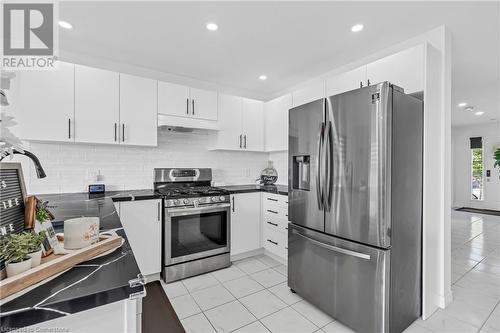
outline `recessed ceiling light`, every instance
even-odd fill
[[[470,112],[474,111],[474,107],[470,106],[466,108],[465,107],[465,111]]]
[[[261,80],[266,80],[267,78],[267,76],[265,75],[260,75],[259,78]]]
[[[218,30],[218,25],[215,23],[211,22],[206,24],[206,28],[211,31],[215,31]]]
[[[466,102],[462,102],[457,105],[460,107],[464,107],[468,104]]]
[[[58,23],[60,27],[64,28],[65,29],[71,29],[73,28],[72,24],[68,23],[70,22],[64,21],[59,21]]]
[[[484,114],[484,112],[482,111],[479,111],[475,112],[476,117],[477,116],[480,116]]]
[[[353,26],[352,25],[351,30],[353,32],[359,32],[363,30],[364,26],[361,24],[357,24]]]

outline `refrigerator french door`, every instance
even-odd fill
[[[422,117],[423,106],[421,100],[403,93],[400,88],[385,82],[316,101],[290,110],[289,117],[289,217],[292,224],[289,230],[289,268],[288,281],[290,288],[343,323],[360,332],[401,332],[420,316],[421,298],[421,224],[422,170]]]

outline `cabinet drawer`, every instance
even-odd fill
[[[281,257],[285,257],[285,253],[287,245],[285,242],[287,235],[283,234],[265,226],[264,231],[264,238],[263,240],[264,244],[264,248],[274,254]]]
[[[264,208],[269,205],[275,206],[288,207],[288,196],[269,193],[263,193],[263,204]]]
[[[279,206],[274,206],[268,205],[270,206],[264,207],[264,219],[277,219],[281,220],[288,221],[288,208],[283,207]]]

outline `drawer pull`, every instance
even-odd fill
[[[278,200],[273,198],[269,198],[268,196],[267,200],[272,201],[273,201],[277,202]]]
[[[267,239],[267,241],[275,245],[278,245],[278,243],[271,240]]]
[[[266,211],[274,214],[278,214],[278,212],[273,210],[269,210],[269,209]]]
[[[277,227],[279,225],[277,223],[267,222],[269,224]]]

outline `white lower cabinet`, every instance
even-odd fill
[[[252,193],[235,194],[231,195],[231,248],[230,252],[232,256],[259,249],[261,246],[260,238],[261,232],[261,192],[254,192]]]
[[[288,256],[288,196],[268,193],[263,192],[262,195],[262,207],[263,237],[262,241],[264,249],[272,254],[277,256],[286,261]]]
[[[161,246],[162,228],[162,207],[161,200],[140,200],[138,201],[128,201],[120,202],[118,206],[115,202],[115,207],[119,206],[119,213],[120,219],[139,267],[142,274],[147,275],[161,272],[161,258],[162,250]]]

